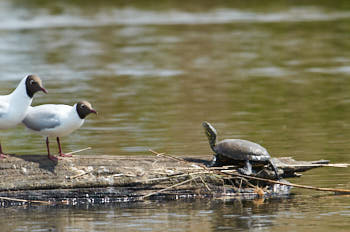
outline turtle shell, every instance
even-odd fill
[[[226,139],[217,143],[215,147],[214,146],[214,150],[217,155],[221,155],[229,159],[236,160],[246,160],[262,162],[270,160],[271,157],[265,148],[258,144],[250,141],[238,139]]]

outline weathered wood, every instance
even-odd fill
[[[223,178],[216,175],[208,169],[204,169],[199,165],[208,164],[211,157],[199,157],[186,158],[187,162],[156,156],[119,156],[97,155],[76,155],[71,158],[64,158],[55,163],[43,155],[9,155],[8,158],[0,160],[0,196],[31,200],[74,201],[71,199],[93,199],[97,198],[102,201],[140,200],[143,196],[158,197],[165,197],[222,196],[235,196],[256,197],[258,193],[254,186],[250,186],[241,178]],[[275,158],[275,162],[284,177],[296,176],[295,173],[305,171],[313,168],[322,167],[330,161],[296,161],[291,158]],[[281,187],[278,191],[269,191],[274,194],[288,194],[290,188]],[[272,173],[267,169],[263,177],[270,176],[275,177]],[[183,185],[175,185],[183,181]],[[233,167],[225,167],[229,170]]]

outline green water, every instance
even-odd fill
[[[254,141],[266,147],[272,156],[291,156],[300,160],[328,159],[334,162],[350,162],[350,42],[350,3],[345,1],[243,1],[135,1],[36,1],[1,1],[0,9],[0,94],[8,93],[25,74],[35,73],[42,77],[49,94],[36,96],[33,105],[48,103],[72,104],[81,99],[89,100],[99,112],[98,117],[90,116],[82,128],[63,140],[63,150],[70,151],[92,146],[88,154],[132,155],[149,153],[148,148],[176,155],[206,155],[212,154],[201,126],[203,120],[209,121],[216,127],[220,138],[239,138]],[[9,231],[57,231],[165,231],[236,231],[241,230],[262,231],[346,231],[350,229],[349,216],[350,206],[348,197],[327,195],[294,189],[294,198],[279,201],[249,202],[196,201],[192,202],[147,203],[134,206],[122,205],[67,208],[0,209],[0,222]],[[24,154],[46,154],[44,139],[19,127],[1,132],[1,141],[6,152]],[[350,188],[348,169],[323,168],[305,173],[303,177],[290,181],[320,187]]]

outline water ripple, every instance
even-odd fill
[[[219,8],[211,11],[198,13],[175,10],[161,11],[163,12],[141,10],[134,8],[128,7],[121,9],[104,9],[97,11],[94,15],[84,16],[83,14],[79,15],[79,9],[74,9],[71,14],[68,13],[56,15],[52,15],[47,9],[40,9],[40,14],[33,14],[30,12],[24,12],[20,9],[10,9],[11,14],[15,17],[8,17],[9,7],[6,7],[1,10],[0,19],[2,23],[0,26],[0,30],[14,30],[29,29],[50,28],[73,27],[93,27],[119,25],[176,25],[199,24],[223,24],[239,22],[258,23],[287,22],[331,21],[350,18],[350,12],[346,11],[338,12],[329,12],[317,7],[296,7],[285,11],[264,13],[259,13],[239,10],[237,9]]]

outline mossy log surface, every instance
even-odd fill
[[[180,161],[169,157],[152,155],[144,156],[121,156],[99,155],[76,155],[71,158],[61,158],[56,164],[43,155],[10,155],[5,159],[0,160],[0,197],[10,197],[28,200],[41,200],[53,202],[70,202],[89,201],[108,202],[133,201],[148,198],[158,198],[205,197],[244,197],[253,198],[261,194],[253,185],[256,183],[249,183],[241,178],[220,175],[203,167],[210,162],[211,156],[199,157],[182,157]],[[302,161],[296,161],[291,158],[286,157],[274,159],[283,177],[295,177],[297,172],[304,171],[327,164],[329,161],[316,161],[312,162]],[[289,193],[290,187],[278,188],[274,186],[258,184],[264,188],[264,193],[284,195]],[[275,176],[267,167],[265,172],[260,172],[263,177]],[[235,170],[235,167],[226,167],[227,170]]]

